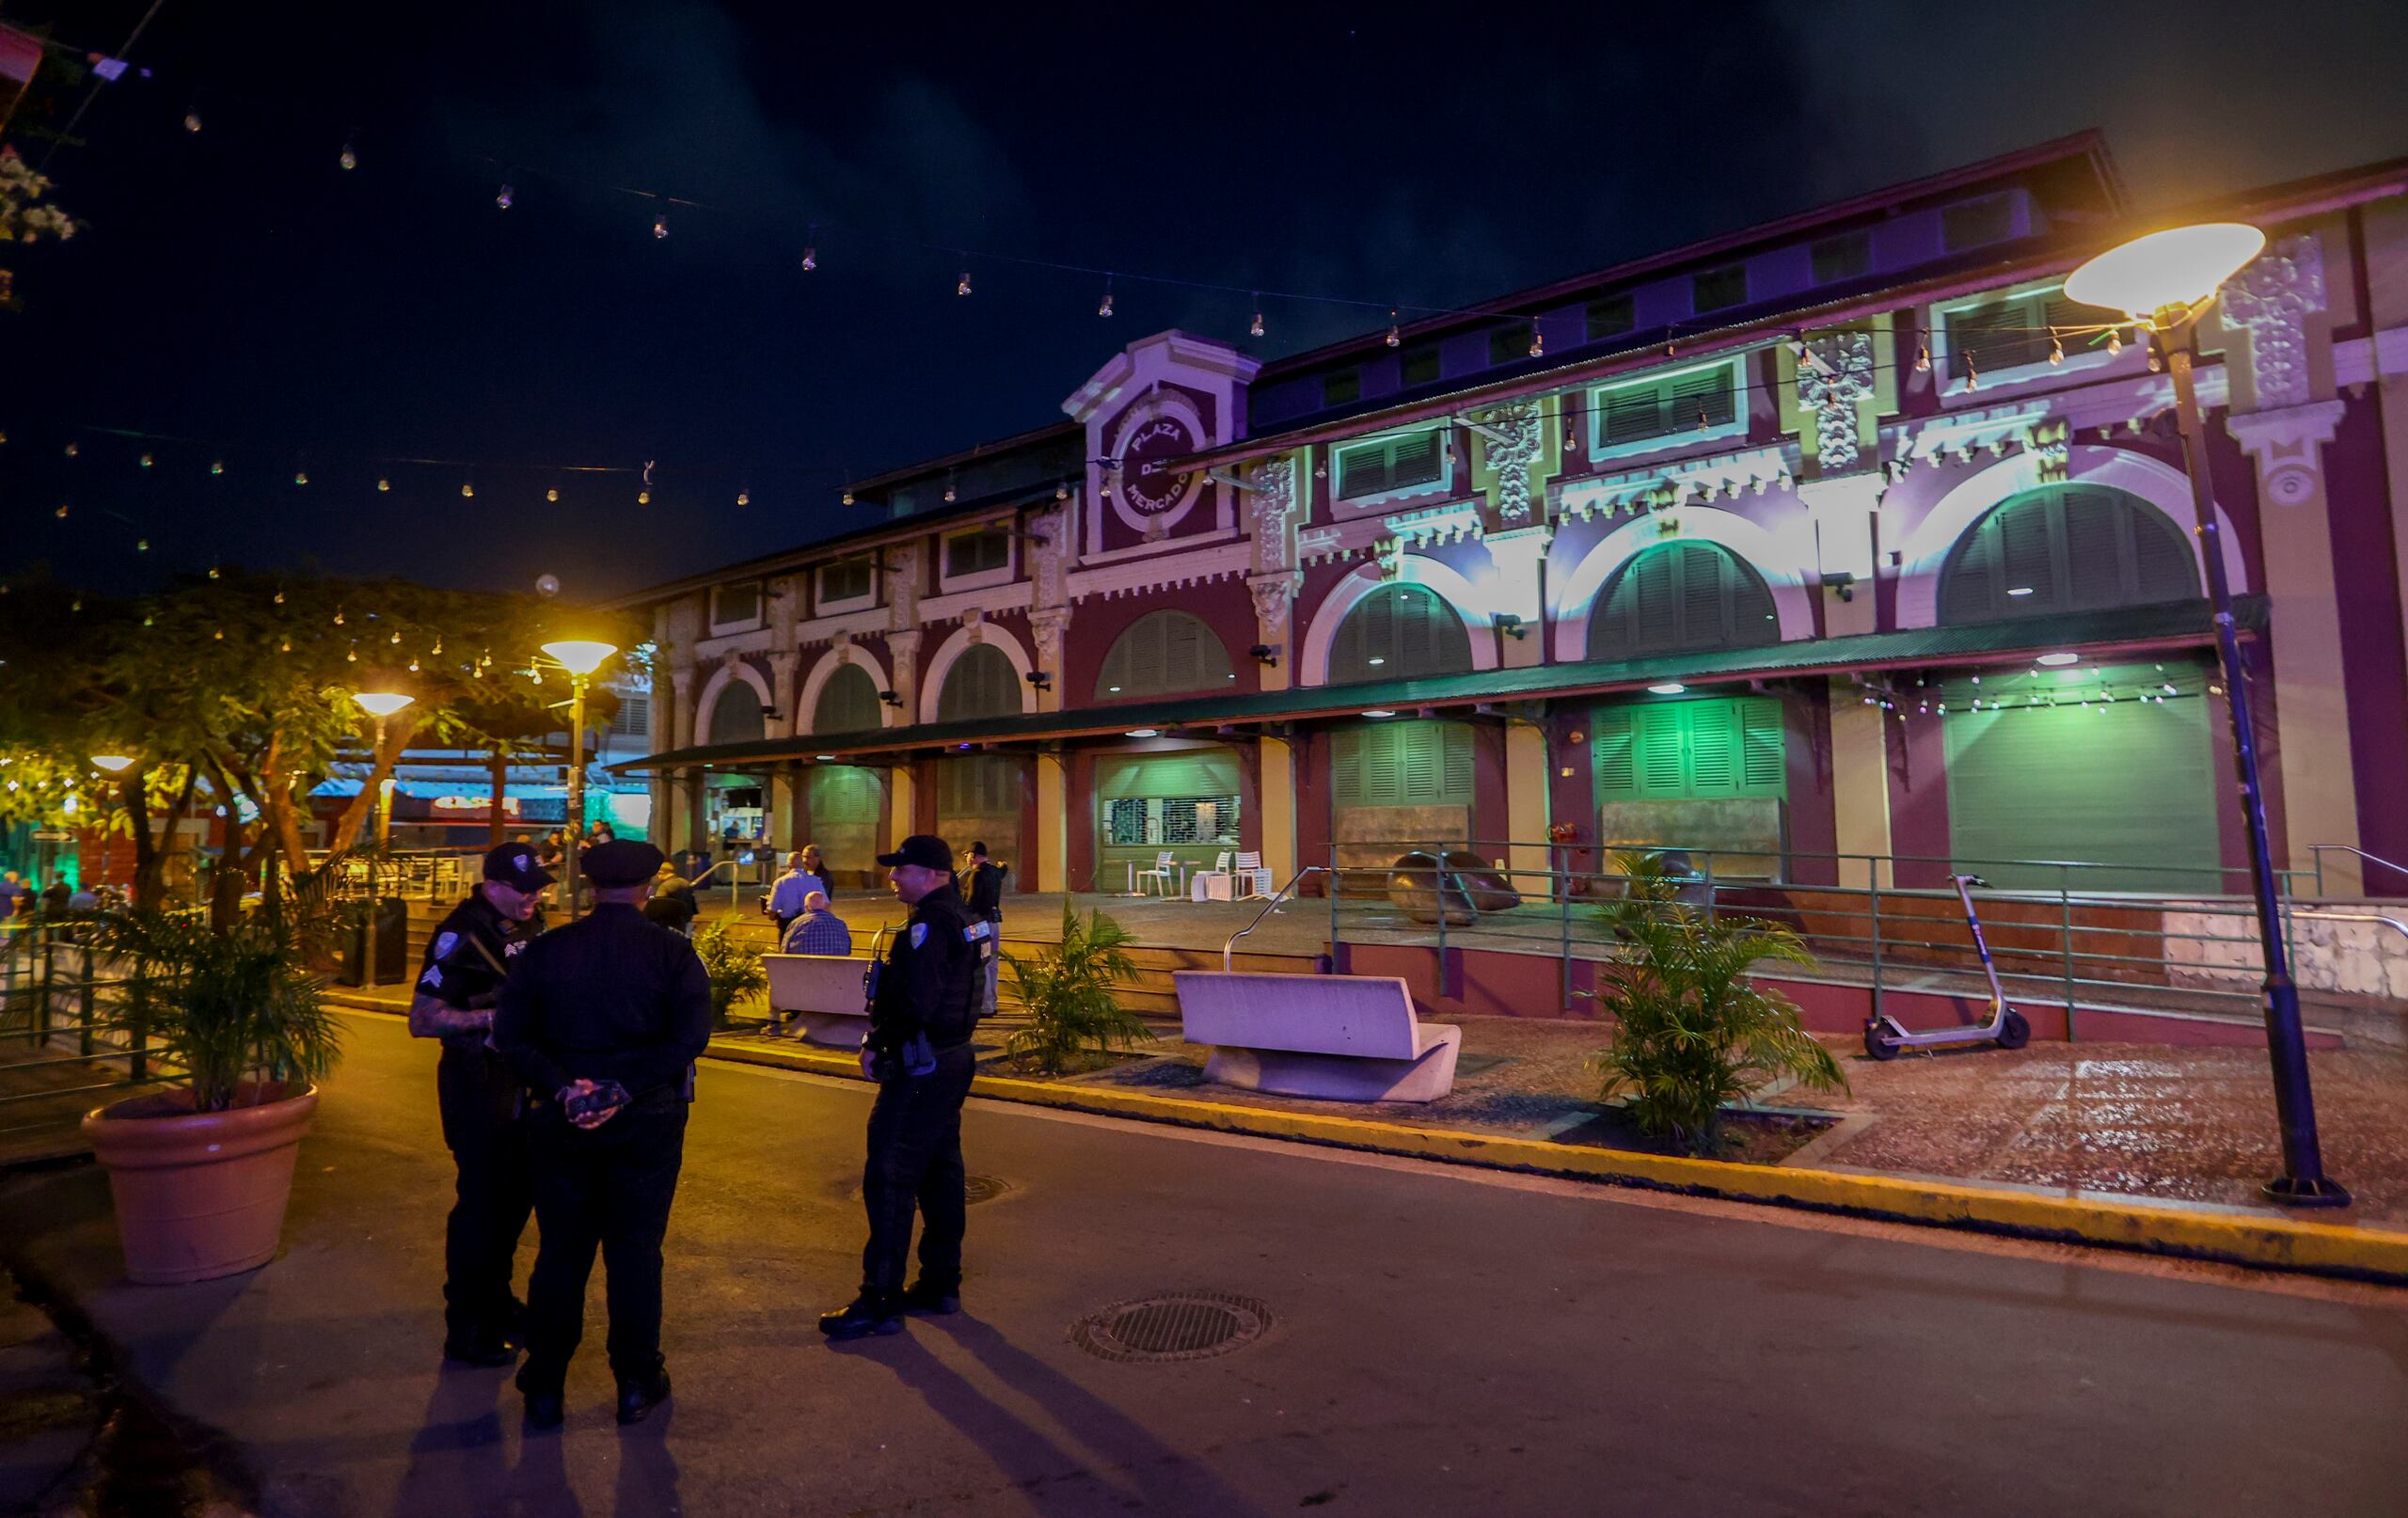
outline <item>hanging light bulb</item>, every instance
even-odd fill
[[[2062,341],[2052,329],[2051,336],[2051,345],[2047,360],[2052,368],[2060,366],[2065,362],[2065,354]]]
[[[214,631],[214,640],[223,641],[225,636],[222,628]]]
[[[71,601],[71,612],[80,612],[83,607],[82,599],[78,598]]]
[[[816,247],[807,245],[800,259],[800,267],[803,272],[811,272],[816,269]]]
[[[513,186],[505,182],[499,187],[495,199],[497,207],[506,211],[513,205],[515,197]]]
[[[748,506],[750,502],[749,492],[740,488],[737,495],[736,503],[738,507]]]
[[[346,650],[345,657],[347,662],[356,662],[357,658],[356,648],[351,648]]]
[[[280,644],[279,653],[290,653],[292,650],[292,645],[289,640],[285,640]]]
[[[957,296],[969,296],[972,293],[971,274],[965,270],[960,274],[957,286]]]
[[[1979,390],[1979,377],[1976,355],[1969,351],[1966,355],[1966,390],[1970,393]]]
[[[1264,320],[1261,311],[1258,309],[1253,314],[1249,329],[1249,335],[1257,339],[1264,335]]]
[[[2111,356],[2120,355],[2124,345],[2123,336],[2120,328],[2113,328],[2109,331],[2107,347]]]
[[[855,497],[853,491],[847,490],[842,493],[841,500],[843,505],[851,507],[855,502]]]
[[[649,490],[640,490],[637,499],[639,505],[649,505],[651,498]]]
[[[224,465],[221,459],[212,463],[209,472],[214,477],[222,476],[224,469]]]
[[[78,443],[71,440],[65,445],[64,453],[66,457],[72,458],[79,456],[80,451]]]
[[[220,569],[213,564],[207,571],[207,577],[213,580],[220,578]]]
[[[138,462],[139,467],[147,469],[152,467],[154,462],[152,454],[146,451],[139,456]]]
[[[402,636],[401,631],[397,628],[391,634],[389,640],[390,643],[397,645],[401,643],[402,640]]]
[[[63,502],[55,509],[54,514],[56,518],[63,520],[68,518],[70,514],[70,505]]]
[[[442,640],[438,637],[434,642],[430,652],[432,656],[440,656],[443,651]]]
[[[376,488],[381,493],[389,492],[390,488],[389,479],[379,477]]]
[[[294,481],[295,486],[306,486],[309,482],[309,477],[305,469],[295,472]]]
[[[1391,308],[1391,324],[1385,336],[1385,344],[1392,349],[1401,345],[1401,334],[1397,320],[1397,310]]]
[[[420,669],[420,662],[414,656],[407,667],[408,672],[417,673]]]
[[[198,134],[202,128],[202,120],[196,111],[188,111],[183,118],[183,126],[189,134]]]
[[[335,625],[343,625],[345,621],[344,613],[339,605],[332,619]]]
[[[656,214],[656,218],[652,230],[656,240],[665,239],[669,234],[665,213]]]
[[[547,489],[546,498],[547,502],[557,503],[560,498],[559,491],[556,486]]]
[[[149,552],[150,545],[147,538],[137,540],[135,546],[137,552]]]
[[[274,604],[280,605],[285,604],[286,594],[279,589],[274,594],[273,598]]]
[[[472,498],[474,495],[473,482],[464,482],[461,489],[461,493],[464,498]]]
[[[351,144],[346,143],[339,155],[339,166],[344,172],[356,169],[357,163],[356,155]]]
[[[949,481],[943,494],[943,499],[947,503],[954,503],[957,499],[957,492],[953,483]]]
[[[1543,331],[1534,323],[1531,331],[1531,339],[1528,351],[1529,356],[1534,358],[1543,357],[1545,355]]]
[[[1107,319],[1113,315],[1114,298],[1112,287],[1108,280],[1098,309],[1098,316]]]
[[[1706,410],[1702,403],[1697,409],[1697,428],[1701,431],[1709,430],[1710,424]]]
[[[1055,496],[1056,501],[1067,501],[1069,498],[1069,486],[1065,483],[1057,485]]]
[[[2153,347],[2148,354],[2147,364],[2148,371],[2153,373],[2161,372],[2162,368],[2162,360]]]

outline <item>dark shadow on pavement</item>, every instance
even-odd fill
[[[657,1410],[645,1422],[621,1431],[619,1439],[619,1465],[614,1510],[618,1518],[655,1518],[682,1512],[678,1464],[667,1443],[676,1412],[673,1403]]]
[[[443,1510],[474,1510],[469,1505],[500,1489],[509,1470],[505,1447],[503,1396],[509,1384],[509,1371],[446,1368],[442,1370],[424,1411],[420,1431],[409,1441],[410,1459],[393,1500],[392,1518],[410,1518]]]
[[[582,1518],[583,1509],[568,1482],[564,1458],[565,1430],[545,1431],[521,1431],[518,1464],[506,1475],[499,1503],[470,1510],[496,1513],[510,1518]]]

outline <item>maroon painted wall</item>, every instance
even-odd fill
[[[2358,800],[2358,839],[2306,842],[2349,842],[2384,859],[2408,862],[2408,808],[2400,801],[2400,781],[2408,775],[2408,656],[2404,656],[2395,543],[2387,503],[2384,448],[2375,403],[2351,403],[2323,455],[2349,714],[2349,752]],[[2370,894],[2408,895],[2408,873],[2369,864],[2365,880]]]
[[[1065,639],[1064,668],[1055,681],[1066,709],[1115,704],[1126,699],[1102,695],[1098,679],[1114,642],[1133,622],[1153,611],[1167,609],[1184,610],[1199,618],[1220,638],[1235,678],[1204,694],[1256,693],[1260,689],[1260,667],[1245,652],[1255,641],[1258,628],[1245,582],[1235,578],[1102,599],[1093,597],[1077,605]]]

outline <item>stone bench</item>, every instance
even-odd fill
[[[762,957],[769,982],[768,1001],[773,1014],[797,1014],[800,1037],[811,1043],[844,1049],[860,1049],[865,1040],[869,1025],[863,979],[871,962],[868,958],[831,956],[770,954]]]
[[[1214,1047],[1205,1070],[1208,1079],[1247,1089],[1335,1100],[1431,1101],[1450,1092],[1461,1039],[1459,1027],[1418,1023],[1404,979],[1398,977],[1180,971],[1174,974],[1185,1039]]]

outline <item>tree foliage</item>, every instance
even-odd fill
[[[1657,855],[1626,853],[1617,859],[1628,880],[1628,894],[1609,909],[1609,919],[1626,944],[1626,957],[1600,965],[1604,985],[1593,995],[1616,1018],[1613,1043],[1591,1063],[1604,1074],[1603,1096],[1628,1095],[1626,1110],[1642,1131],[1676,1139],[1694,1153],[1712,1153],[1719,1146],[1721,1109],[1783,1074],[1821,1089],[1846,1084],[1832,1055],[1802,1028],[1795,1004],[1751,981],[1751,971],[1765,959],[1812,966],[1813,955],[1790,930],[1746,918],[1710,917],[1682,903]]]
[[[50,180],[26,164],[12,146],[0,146],[0,242],[26,245],[47,239],[67,240],[75,234],[79,225],[58,206],[43,202],[51,185]],[[13,269],[0,264],[0,309],[17,309],[21,304],[13,293]]]
[[[361,579],[222,568],[179,579],[153,595],[116,601],[37,577],[0,597],[0,754],[61,778],[80,775],[87,796],[110,783],[127,818],[164,818],[166,835],[195,806],[227,807],[230,846],[219,874],[219,922],[277,852],[297,871],[307,864],[303,832],[310,792],[341,756],[367,757],[371,773],[334,830],[337,849],[353,845],[397,755],[412,742],[471,749],[523,743],[565,727],[566,678],[542,672],[539,645],[548,638],[598,635],[629,646],[642,635],[619,618],[509,594],[440,590],[396,579]],[[386,723],[383,749],[368,755],[375,724],[350,698],[369,689],[405,692],[416,699]],[[158,901],[157,845],[149,827],[135,829],[138,900]],[[27,816],[60,800],[57,791],[0,793],[0,818]],[[93,754],[124,754],[136,762],[110,782],[88,765]],[[589,707],[589,720],[608,719],[606,697]]]

